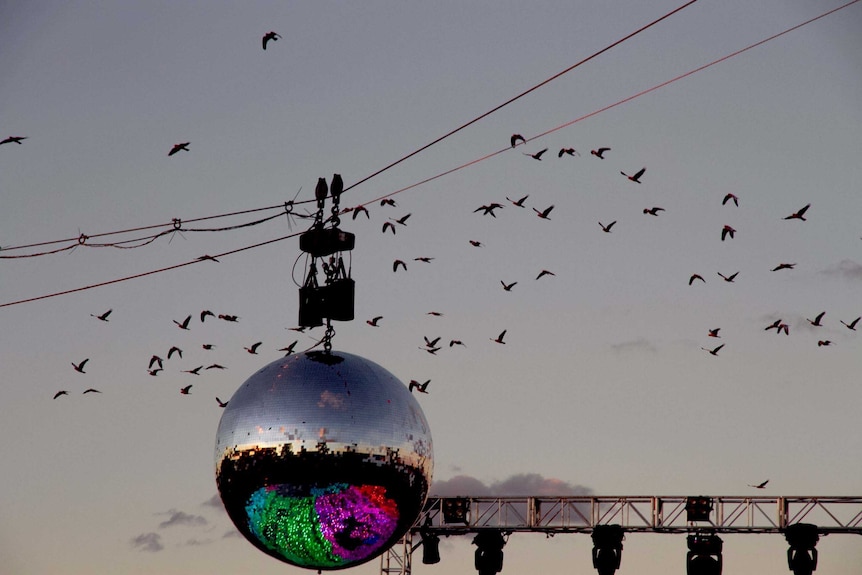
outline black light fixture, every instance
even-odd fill
[[[506,543],[506,541],[501,531],[493,529],[479,531],[473,540],[473,544],[477,545],[477,549],[474,556],[474,565],[479,575],[494,575],[502,570],[503,562],[503,554],[502,550]]]
[[[453,498],[443,498],[442,503],[443,522],[447,523],[458,523],[469,524],[469,518],[470,502],[468,498],[457,497]]]
[[[610,525],[596,525],[591,535],[594,546],[592,550],[592,558],[593,566],[597,571],[599,575],[613,575],[620,566],[621,562],[621,553],[623,548],[622,541],[624,538],[624,530],[620,525],[616,524]]]
[[[788,566],[794,575],[811,575],[816,568],[818,555],[815,547],[819,539],[819,533],[816,525],[804,523],[798,523],[788,526],[785,530],[785,538],[790,546],[787,552]]]
[[[722,569],[722,552],[723,542],[721,538],[714,534],[710,533],[696,533],[687,537],[688,550],[686,563],[687,571],[687,575],[721,575]]]
[[[711,498],[704,496],[692,496],[687,498],[686,503],[686,507],[687,521],[709,521],[709,517],[713,507],[713,503]]]

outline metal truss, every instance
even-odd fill
[[[446,536],[461,535],[492,529],[508,532],[561,533],[591,533],[596,526],[618,524],[628,533],[680,533],[699,532],[745,534],[783,533],[788,526],[798,523],[815,524],[820,534],[839,533],[862,534],[862,497],[788,496],[730,496],[708,497],[712,504],[708,521],[688,521],[686,509],[689,496],[577,496],[565,497],[526,496],[522,497],[430,497],[411,531],[381,558],[381,573],[388,575],[409,575],[413,536],[423,531]],[[456,503],[462,514],[453,519],[451,503]]]

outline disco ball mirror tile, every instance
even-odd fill
[[[358,565],[382,554],[408,530],[419,515],[427,495],[433,469],[432,442],[428,423],[416,399],[398,379],[376,363],[352,354],[334,351],[293,354],[269,364],[251,376],[235,393],[224,410],[217,432],[215,459],[217,487],[228,514],[241,533],[263,552],[296,566],[320,570],[334,570]]]

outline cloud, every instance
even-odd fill
[[[160,523],[158,527],[161,529],[180,525],[191,526],[200,526],[207,525],[207,520],[203,517],[199,515],[193,515],[180,511],[172,509],[166,513],[170,515],[168,519]]]
[[[139,535],[131,539],[130,543],[132,547],[137,548],[141,551],[153,552],[157,552],[164,549],[160,535],[154,532],[150,532]]]
[[[243,536],[239,531],[235,529],[232,529],[228,531],[222,536],[223,539],[228,538],[242,538]]]
[[[837,263],[825,268],[821,273],[831,276],[840,277],[851,280],[862,280],[862,265],[852,260],[844,259]]]
[[[548,478],[536,473],[514,474],[503,480],[487,485],[480,480],[467,475],[457,475],[448,480],[436,481],[431,486],[430,493],[434,496],[567,496],[590,495],[593,491],[589,488],[553,478]]]
[[[225,512],[224,506],[220,495],[217,493],[210,498],[202,503],[201,505],[205,507],[211,507],[223,512]]]
[[[613,352],[620,353],[635,351],[644,351],[652,353],[657,352],[657,348],[645,338],[637,338],[639,339],[630,340],[610,345]]]

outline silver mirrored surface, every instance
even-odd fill
[[[415,521],[425,500],[433,469],[432,441],[427,421],[416,399],[398,379],[376,363],[346,352],[294,354],[271,363],[254,374],[236,391],[224,411],[217,432],[215,456],[217,485],[226,509],[239,530],[261,550],[291,564],[316,569],[338,569],[366,562],[389,548]]]

